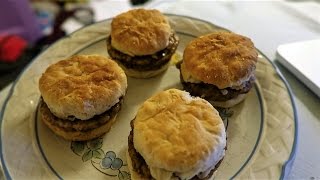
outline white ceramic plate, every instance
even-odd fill
[[[116,122],[109,133],[102,137],[88,142],[72,142],[66,141],[54,134],[37,119],[37,106],[40,96],[38,89],[38,79],[48,66],[57,61],[75,54],[99,54],[107,56],[105,40],[109,33],[111,19],[84,28],[57,42],[36,58],[26,69],[14,84],[5,103],[1,116],[1,157],[4,173],[7,178],[20,179],[26,178],[39,179],[57,178],[64,179],[129,179],[130,175],[126,164],[125,153],[127,146],[127,139],[130,129],[129,123],[134,117],[138,107],[148,98],[157,92],[170,88],[182,88],[179,79],[179,72],[175,67],[173,63],[165,73],[154,78],[146,79],[138,79],[128,78],[128,91],[123,105]],[[290,168],[294,153],[297,127],[293,102],[288,87],[271,63],[260,53],[256,74],[257,81],[244,102],[233,108],[219,110],[227,128],[228,143],[226,155],[217,173],[216,179],[245,178],[283,178]],[[170,22],[180,38],[180,43],[173,62],[181,57],[184,48],[187,42],[200,35],[223,29],[204,21],[176,15],[168,15]]]

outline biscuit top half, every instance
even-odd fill
[[[125,73],[117,64],[117,63],[110,59],[99,55],[76,55],[49,66],[42,75],[39,81],[39,89],[44,100],[52,113],[56,116],[62,119],[71,119],[78,118],[76,119],[86,120],[91,118],[95,115],[101,114],[109,109],[119,101],[119,98],[125,95],[127,86],[127,79]]]
[[[224,124],[218,113],[210,103],[203,99],[196,97],[191,97],[188,92],[175,89],[171,89],[161,92],[150,98],[140,107],[134,121],[134,148],[142,155],[152,172],[161,170],[162,171],[174,173],[181,178],[186,179],[190,178],[200,173],[213,169],[216,164],[224,155],[226,143],[226,136]]]
[[[116,49],[126,54],[133,56],[151,55],[167,47],[169,43],[169,38],[172,33],[172,30],[169,24],[167,19],[160,11],[156,10],[135,9],[124,13],[120,14],[113,19],[111,25],[111,45]]]
[[[183,61],[181,68],[183,78],[187,81],[191,79],[214,85],[221,89],[234,86],[239,86],[250,79],[256,67],[258,56],[258,54],[252,42],[249,38],[230,32],[217,32],[202,36],[201,36],[191,41],[184,50]]]

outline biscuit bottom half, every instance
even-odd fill
[[[117,114],[120,110],[123,102],[123,98],[120,98],[118,103],[111,107],[110,109],[99,115],[95,115],[95,116],[88,120],[78,120],[80,119],[69,120],[61,119],[53,115],[48,107],[41,97],[38,108],[38,116],[44,123],[44,124],[56,134],[62,137],[67,140],[76,141],[85,141],[93,139],[101,136],[106,133],[110,130],[112,125],[115,121]]]
[[[192,96],[197,96],[207,100],[208,101],[215,107],[219,107],[226,108],[232,107],[238,104],[243,101],[248,93],[252,88],[254,85],[255,81],[255,77],[254,75],[248,80],[242,83],[241,86],[237,87],[229,87],[222,89],[220,89],[216,86],[215,85],[202,82],[192,83],[194,82],[186,82],[183,77],[181,71],[181,62],[176,65],[177,67],[180,71],[180,80],[184,90],[188,91]]]

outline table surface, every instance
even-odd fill
[[[320,4],[315,2],[231,2],[189,1],[155,0],[145,5],[148,8],[157,8],[164,12],[190,16],[206,20],[215,24],[229,29],[234,32],[245,35],[251,38],[257,48],[261,50],[270,60],[274,61],[291,86],[293,92],[297,110],[299,129],[298,143],[296,157],[290,174],[289,179],[320,179],[320,142],[317,137],[320,137],[320,99],[314,94],[301,82],[276,61],[276,49],[281,44],[305,40],[320,38]],[[101,1],[95,0],[90,3],[95,11],[97,21],[111,17],[130,8],[130,5],[125,1]],[[9,86],[0,91],[0,107],[1,107],[10,88]]]

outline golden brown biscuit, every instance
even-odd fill
[[[179,39],[171,28],[166,17],[157,10],[138,9],[134,9],[116,16],[111,23],[111,34],[106,39],[108,54],[122,66],[128,76],[136,78],[147,78],[155,76],[165,71],[168,67],[171,58],[177,48],[179,43]]]
[[[83,120],[87,120],[108,110],[119,101],[119,98],[125,95],[127,86],[127,79],[123,70],[112,60],[102,56],[96,55],[76,55],[56,63],[48,67],[44,74],[41,77],[39,81],[39,87],[42,97],[52,113],[56,116],[62,119],[74,118]]]
[[[226,134],[224,125],[217,111],[213,108],[211,104],[204,99],[191,97],[187,92],[175,89],[171,89],[161,92],[150,98],[140,107],[133,123],[133,139],[134,147],[138,153],[142,156],[148,166],[151,174],[155,179],[170,178],[177,176],[183,179],[189,179],[196,176],[207,176],[215,167],[224,156],[226,143]]]
[[[202,36],[201,36],[191,41],[185,48],[182,63],[178,65],[180,72],[180,79],[185,90],[191,93],[191,95],[201,97],[207,100],[217,107],[223,107],[225,108],[234,106],[244,100],[247,94],[254,85],[255,77],[254,73],[258,56],[258,54],[253,44],[249,38],[230,32],[216,32]]]
[[[201,81],[205,83],[212,84],[221,89],[234,86],[240,86],[244,82],[249,80],[255,70],[258,54],[252,42],[249,38],[234,33],[226,32],[217,32],[202,36],[191,41],[184,50],[183,61],[184,71],[182,75],[184,76],[185,80],[192,79],[195,81]],[[189,76],[184,74],[189,73]]]
[[[169,42],[169,38],[172,33],[170,26],[166,17],[157,10],[134,9],[116,16],[112,21],[111,26],[111,43],[113,47],[122,52],[129,55],[134,56],[150,55],[155,53],[167,47]]]

